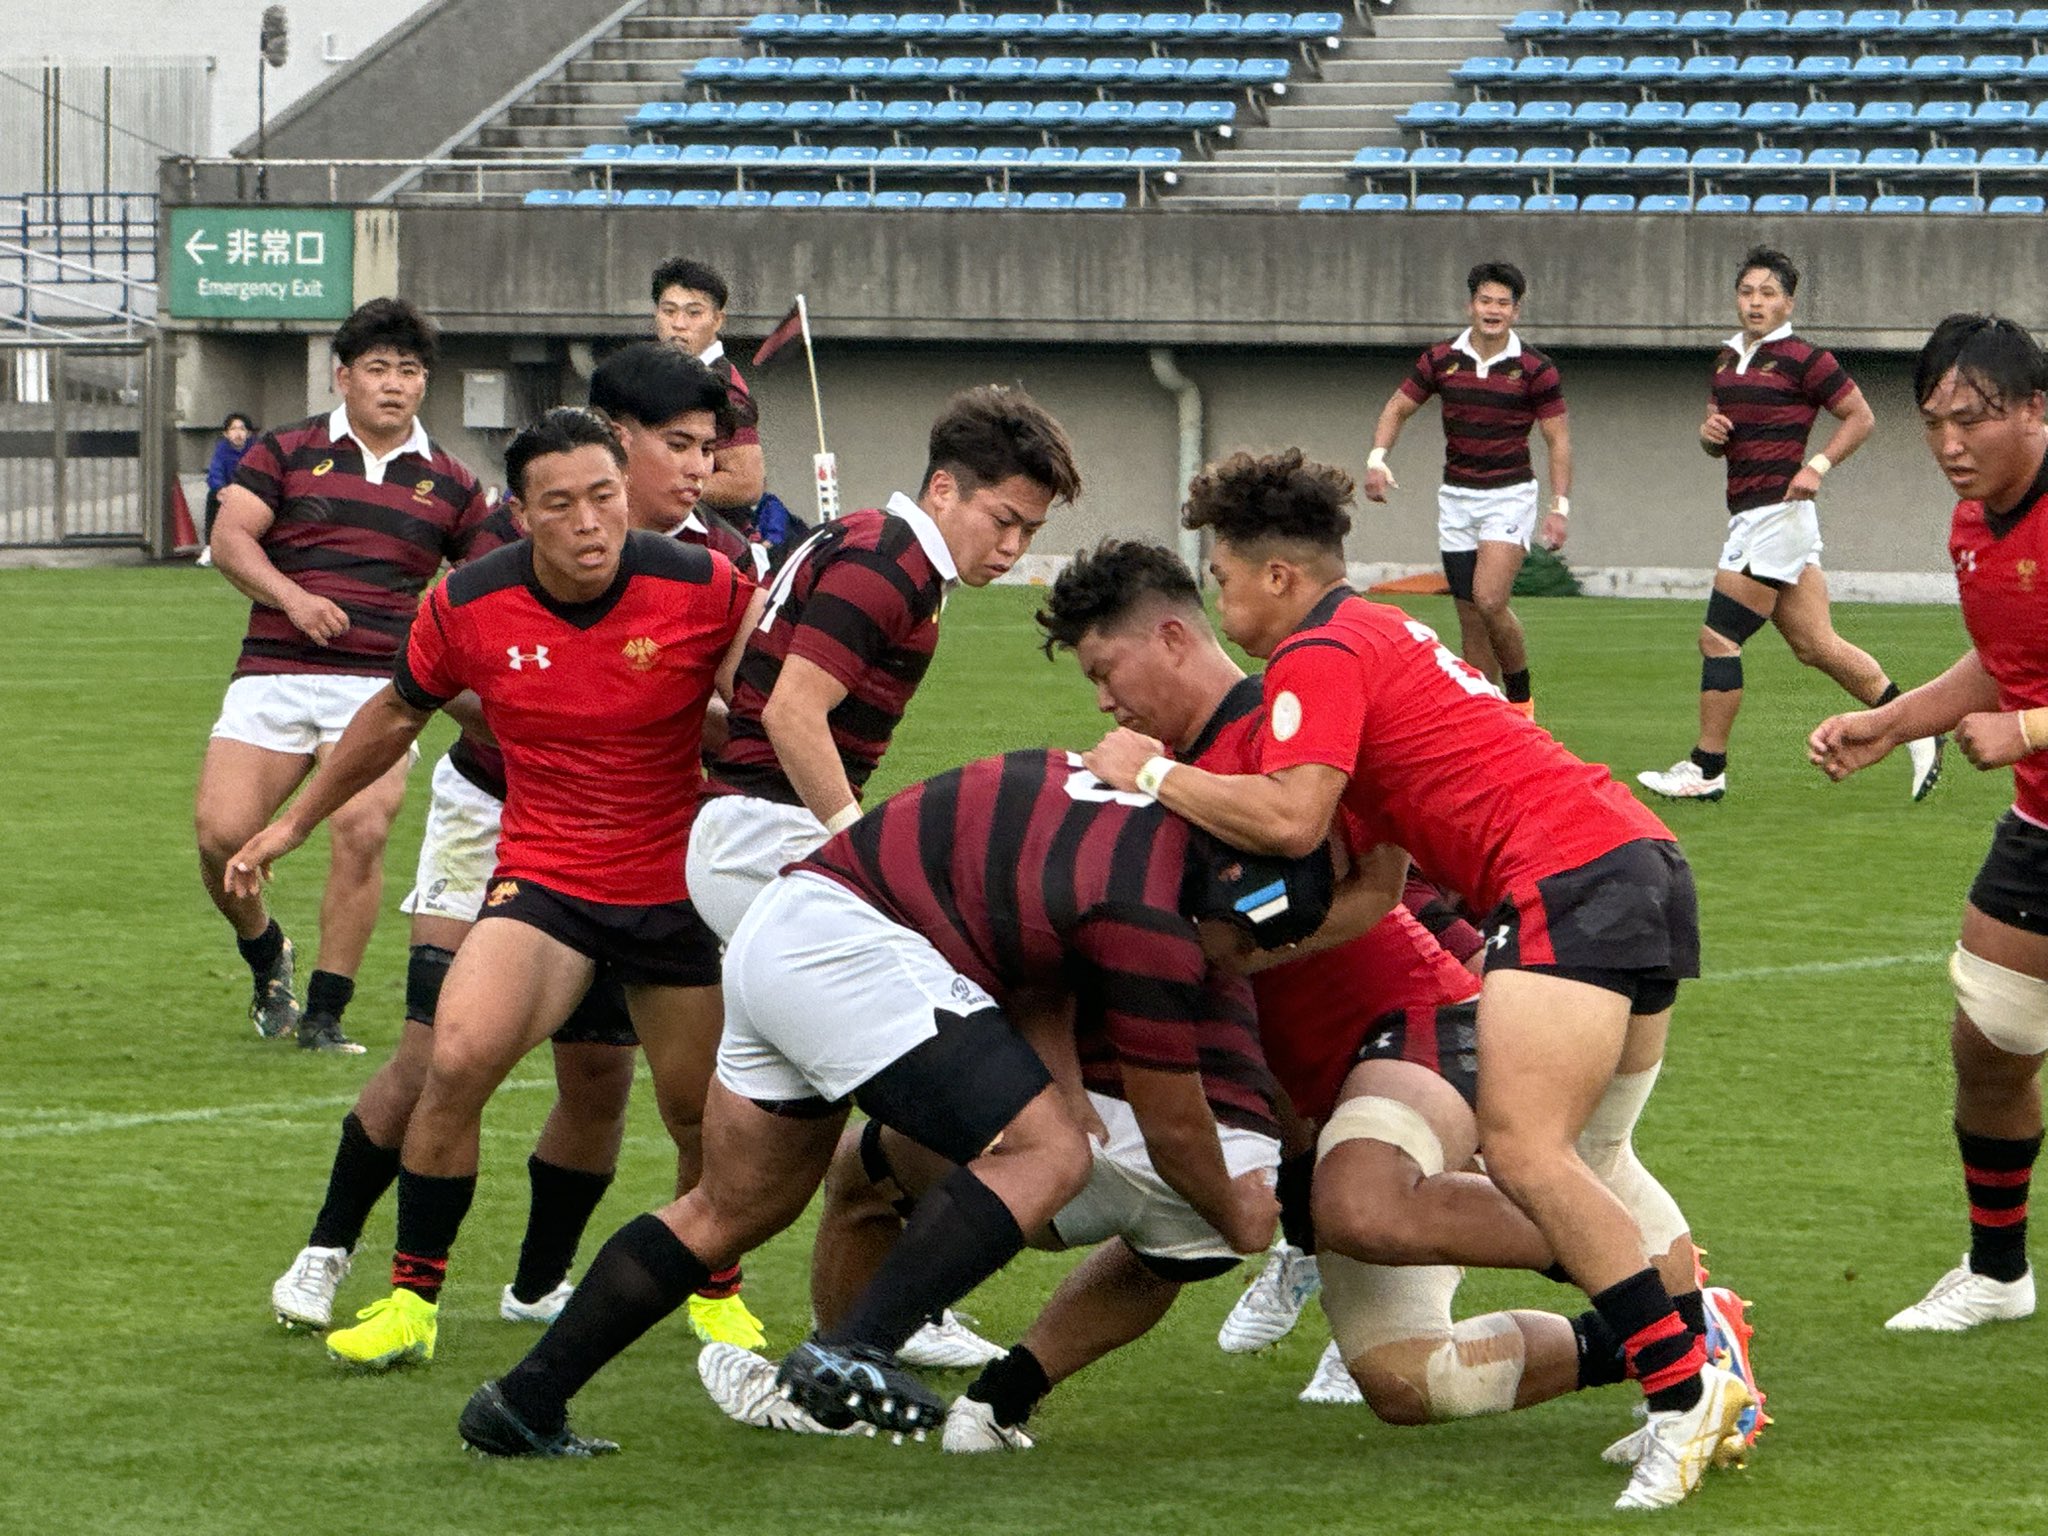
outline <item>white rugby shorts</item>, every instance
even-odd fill
[[[1088,1184],[1052,1218],[1053,1231],[1070,1247],[1086,1246],[1120,1235],[1142,1255],[1180,1260],[1235,1259],[1241,1256],[1153,1169],[1135,1113],[1126,1102],[1090,1091],[1087,1098],[1110,1132],[1107,1144],[1090,1140],[1092,1160]],[[1217,1128],[1227,1170],[1234,1177],[1256,1170],[1277,1170],[1281,1159],[1278,1140],[1249,1130],[1219,1124]]]
[[[481,911],[489,879],[494,869],[503,803],[467,780],[446,755],[436,763],[431,780],[431,799],[413,888],[399,908],[408,915],[426,915],[473,923]]]
[[[1510,486],[1480,489],[1444,485],[1439,488],[1439,549],[1448,552],[1475,551],[1481,542],[1510,542],[1528,550],[1537,519],[1538,493],[1535,480]]]
[[[809,855],[827,840],[826,828],[806,809],[747,795],[707,794],[701,799],[689,836],[686,863],[686,886],[700,916],[722,939],[730,943],[750,905],[785,866]]]
[[[1823,547],[1814,500],[1805,499],[1767,505],[1730,515],[1726,542],[1718,563],[1719,568],[1763,579],[1791,583],[1798,581],[1808,566],[1818,566]]]
[[[724,1026],[715,1068],[720,1083],[740,1097],[761,1101],[839,1100],[937,1034],[936,1010],[965,1015],[996,1006],[978,984],[959,974],[925,938],[895,923],[843,886],[821,875],[801,871],[775,880],[749,907],[728,944],[724,962]]]
[[[294,673],[247,676],[235,679],[228,686],[221,712],[210,733],[212,737],[239,741],[282,754],[310,756],[320,747],[337,741],[358,709],[386,685],[386,678],[343,674]]]

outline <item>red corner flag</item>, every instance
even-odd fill
[[[801,296],[787,315],[763,341],[755,351],[752,361],[755,368],[764,365],[785,347],[804,333],[806,317]]]

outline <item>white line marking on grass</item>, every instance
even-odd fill
[[[354,1104],[358,1094],[304,1098],[296,1100],[120,1114],[88,1113],[61,1120],[47,1120],[28,1124],[0,1125],[0,1142],[55,1136],[91,1135],[154,1126],[269,1119]],[[555,1086],[552,1077],[507,1081],[499,1091],[528,1090]]]
[[[1752,981],[1815,975],[1824,975],[1911,966],[1928,966],[1947,961],[1950,950],[1861,957],[1841,960],[1799,962],[1790,964],[1717,971],[1699,978],[1699,982],[1712,983]]]

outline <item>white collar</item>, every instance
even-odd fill
[[[1792,324],[1788,321],[1760,338],[1753,344],[1747,344],[1743,333],[1739,332],[1728,338],[1724,345],[1737,356],[1737,374],[1744,373],[1758,350],[1765,344],[1791,337],[1794,333]]]
[[[364,462],[364,478],[372,484],[382,485],[388,466],[398,457],[411,451],[424,458],[431,456],[431,444],[422,422],[415,414],[410,434],[400,445],[384,455],[373,455],[353,431],[343,404],[336,407],[328,416],[328,430],[331,442],[337,443],[346,438],[356,443]]]
[[[1511,327],[1502,351],[1489,358],[1482,359],[1473,347],[1471,327],[1466,327],[1451,344],[1453,350],[1462,352],[1471,357],[1477,366],[1478,377],[1484,378],[1491,366],[1519,358],[1523,349],[1518,335]]]
[[[709,367],[724,356],[725,350],[721,339],[714,339],[709,346],[697,355],[700,362]]]
[[[708,537],[709,530],[693,507],[684,520],[668,531],[671,538],[680,538],[687,533],[696,533]]]
[[[922,507],[898,491],[890,496],[886,510],[910,524],[919,542],[948,588],[959,582],[957,565],[936,523]]]

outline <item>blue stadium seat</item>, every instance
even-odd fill
[[[1938,146],[1927,151],[1918,159],[1920,170],[1946,172],[1971,170],[1979,164],[1979,151],[1973,146]],[[1867,159],[1866,168],[1871,163]]]
[[[2025,77],[2030,60],[2014,54],[1977,55],[1967,60],[1961,72],[1962,78],[1973,83],[1992,84]]]
[[[1182,120],[1186,105],[1180,101],[1162,100],[1137,101],[1129,126],[1134,130],[1178,127]]]
[[[693,79],[714,83],[718,80],[736,78],[743,83],[759,84],[782,81],[793,73],[794,60],[780,56],[759,56],[737,61],[737,70],[710,69],[706,67],[725,64],[733,61],[714,59],[700,60],[692,75]]]
[[[1955,30],[1964,36],[1978,36],[2009,33],[2017,29],[2017,14],[2014,10],[1997,8],[1974,8],[1965,11],[1958,19]]]
[[[1950,215],[1977,214],[1984,212],[1986,203],[1981,196],[1945,195],[1935,197],[1930,200],[1927,211],[1931,214]]]
[[[1693,151],[1688,162],[1691,168],[1697,173],[1711,175],[1738,171],[1744,163],[1744,150],[1730,146],[1706,146]]]
[[[674,192],[671,201],[671,206],[679,208],[708,208],[718,206],[721,193],[714,189],[685,189]]]
[[[1270,89],[1280,86],[1290,77],[1292,66],[1289,60],[1278,58],[1250,58],[1239,61],[1236,80],[1239,86],[1251,89]]]
[[[991,58],[982,76],[982,84],[1010,86],[1036,81],[1040,62],[1036,56],[1007,55]]]
[[[1878,131],[1910,127],[1914,108],[1912,102],[1900,100],[1865,101],[1858,107],[1853,126],[1860,131]]]
[[[991,169],[1000,170],[1028,165],[1029,152],[1026,147],[1017,145],[996,145],[983,147],[977,151],[974,163],[977,169]]]
[[[1212,88],[1218,86],[1234,86],[1237,82],[1241,62],[1235,58],[1205,57],[1191,60],[1185,79],[1190,88]]]
[[[1241,25],[1242,18],[1238,13],[1203,12],[1196,15],[1190,37],[1201,40],[1212,40],[1235,37]]]
[[[1087,84],[1100,87],[1122,87],[1133,83],[1139,68],[1139,60],[1130,57],[1115,56],[1095,58],[1089,61],[1084,79]]]
[[[2031,115],[2031,121],[2036,124],[2048,124],[2048,98],[2037,102]]]
[[[779,168],[791,168],[806,169],[825,166],[829,159],[830,151],[826,146],[815,144],[790,144],[779,148],[776,162]]]
[[[992,36],[995,20],[994,14],[984,13],[964,12],[948,15],[942,30],[942,39],[948,42],[978,40]]]
[[[772,165],[776,160],[778,151],[775,145],[734,145],[729,148],[726,162],[728,166],[751,166]]]
[[[1979,163],[1986,169],[2004,169],[2032,167],[2040,163],[2040,152],[2032,146],[2002,146],[1985,150]]]
[[[1750,211],[1759,215],[1782,215],[1808,212],[1810,204],[1809,196],[1803,194],[1767,194],[1756,198]]]
[[[572,204],[575,195],[570,189],[534,189],[526,193],[521,204],[527,207],[544,207],[567,206]]]
[[[904,13],[897,16],[889,35],[894,41],[918,41],[936,38],[943,35],[947,19],[945,15],[937,13]]]
[[[739,104],[731,101],[705,101],[688,104],[684,120],[690,127],[729,124],[739,112]]]
[[[723,163],[727,158],[730,147],[724,144],[706,143],[692,143],[681,147],[676,157],[682,165],[697,166]]]
[[[1511,57],[1499,56],[1475,56],[1463,60],[1452,73],[1451,78],[1459,84],[1480,85],[1505,81],[1516,73],[1517,61]]]
[[[1366,193],[1360,195],[1353,204],[1354,211],[1367,212],[1406,212],[1408,200],[1405,195],[1390,193]]]
[[[985,129],[1013,129],[1030,126],[1034,104],[1026,101],[1001,100],[985,103],[979,116],[979,123]]]
[[[942,173],[970,171],[978,165],[979,152],[975,147],[961,145],[933,146],[925,162],[927,171]]]
[[[1794,67],[1792,76],[1795,83],[1805,85],[1819,85],[1843,80],[1849,76],[1853,62],[1845,55],[1811,55],[1798,60]]]
[[[835,108],[845,103],[837,103],[827,100],[806,99],[788,102],[780,119],[781,126],[797,130],[832,123]]]
[[[627,190],[621,201],[621,206],[626,207],[669,206],[672,201],[672,193],[666,189],[655,189],[637,188]]]
[[[964,191],[933,191],[924,194],[917,206],[926,210],[935,209],[948,210],[969,208],[972,204],[972,194]]]
[[[925,145],[889,145],[881,148],[875,161],[879,168],[896,168],[924,164],[931,152]]]
[[[2020,216],[2040,216],[2048,206],[2048,200],[2038,195],[2003,195],[1992,198],[1986,212],[1995,215]]]
[[[1455,101],[1425,100],[1413,103],[1398,116],[1397,122],[1400,127],[1426,130],[1457,122],[1462,110],[1462,103]]]
[[[2023,36],[2037,39],[2048,36],[2048,8],[2030,8],[2021,12],[2017,19],[2015,31]]]
[[[847,30],[848,18],[832,13],[814,13],[798,16],[794,30],[796,37],[800,39],[813,39],[838,36]]]
[[[1749,87],[1772,86],[1788,83],[1793,78],[1794,62],[1790,55],[1751,55],[1743,59],[1736,73],[1737,82]]]
[[[872,195],[865,191],[853,191],[835,190],[824,194],[820,206],[828,210],[841,209],[845,210],[870,208],[872,203]]]
[[[1035,12],[1027,13],[1010,12],[996,14],[990,29],[990,36],[995,39],[1012,41],[1036,36],[1044,20],[1042,13]]]
[[[1562,145],[1533,146],[1523,150],[1516,163],[1519,169],[1528,170],[1547,171],[1572,166],[1574,159],[1574,150]]]
[[[1556,36],[1561,34],[1566,23],[1566,13],[1560,10],[1532,10],[1519,11],[1502,28],[1503,37],[1513,40],[1525,40]]]
[[[1519,158],[1518,151],[1510,146],[1481,146],[1469,149],[1465,155],[1462,168],[1468,171],[1498,171],[1515,166]]]
[[[1870,200],[1868,196],[1860,194],[1843,195],[1825,195],[1815,198],[1810,211],[1816,213],[1862,213],[1868,210]]]
[[[1679,73],[1680,82],[1689,85],[1699,85],[1722,82],[1734,78],[1740,66],[1740,61],[1733,56],[1721,55],[1697,55],[1684,60]]]
[[[1717,194],[1704,195],[1697,200],[1694,211],[1703,214],[1745,214],[1751,212],[1751,198],[1744,194]]]
[[[1563,36],[1569,39],[1579,39],[1603,37],[1617,33],[1620,28],[1621,17],[1618,11],[1587,8],[1574,11],[1567,16]]]
[[[1343,194],[1314,193],[1302,196],[1297,205],[1297,211],[1312,212],[1339,212],[1350,211],[1351,199]]]
[[[1169,41],[1189,35],[1192,31],[1193,19],[1191,13],[1147,13],[1143,16],[1137,36],[1152,41]]]
[[[848,41],[871,41],[887,37],[895,19],[893,14],[883,13],[854,13],[847,18],[847,23],[842,35]]]
[[[873,145],[838,145],[830,148],[826,163],[832,170],[849,169],[862,169],[879,163],[880,151]]]
[[[1082,162],[1082,151],[1076,146],[1063,146],[1041,145],[1030,148],[1026,165],[1034,173],[1072,169]]]
[[[1799,113],[1800,104],[1793,100],[1754,100],[1746,104],[1739,120],[1742,127],[1765,133],[1782,128],[1796,121]]]
[[[1444,212],[1463,211],[1465,204],[1462,194],[1448,193],[1423,193],[1414,198],[1412,206],[1415,212]]]
[[[1135,169],[1162,169],[1180,164],[1183,158],[1183,150],[1178,146],[1144,146],[1131,151],[1129,164]],[[1084,150],[1084,162],[1089,152]]]
[[[1801,106],[1797,122],[1799,128],[1811,131],[1832,131],[1853,127],[1856,117],[1855,103],[1837,100],[1809,101]]]
[[[1516,84],[1540,86],[1562,82],[1571,67],[1571,61],[1561,56],[1543,55],[1530,55],[1515,62],[1511,77]]]
[[[1959,19],[1954,9],[1912,9],[1903,13],[1899,30],[1901,36],[1908,38],[1934,38],[1954,33]]]
[[[735,56],[709,56],[696,60],[686,77],[697,83],[713,84],[739,78],[750,60]],[[787,61],[783,59],[782,63],[786,67]]]
[[[1466,212],[1499,212],[1520,211],[1522,204],[1521,196],[1515,194],[1482,194],[1471,197],[1466,204]]]
[[[1341,12],[1331,11],[1295,12],[1287,35],[1297,41],[1309,41],[1338,38],[1344,28],[1344,17]]]
[[[1011,209],[1023,206],[1026,195],[1020,191],[984,190],[973,195],[971,206],[976,209]]]
[[[1231,101],[1199,101],[1187,103],[1180,122],[1183,128],[1197,131],[1215,130],[1227,137],[1235,120],[1237,105]]]
[[[634,145],[630,157],[631,163],[637,165],[674,163],[682,158],[683,152],[679,146],[664,141]],[[710,146],[695,146],[699,148],[710,148]]]
[[[987,105],[977,100],[949,99],[933,103],[931,114],[926,123],[930,128],[952,130],[981,121]]]
[[[1636,210],[1641,213],[1688,213],[1692,211],[1692,198],[1682,194],[1656,194],[1640,198]]]
[[[1086,77],[1089,62],[1086,58],[1075,56],[1046,56],[1039,59],[1034,77],[1036,83],[1042,85],[1069,84],[1081,81]]]
[[[683,123],[688,120],[688,104],[676,102],[646,102],[623,121],[630,128],[655,128]]]
[[[1631,108],[1629,102],[1610,101],[1581,101],[1572,106],[1571,127],[1594,131],[1621,126],[1628,121]],[[1681,104],[1674,102],[1657,104],[1677,107]]]
[[[1022,206],[1032,211],[1055,211],[1072,209],[1075,203],[1075,193],[1056,191],[1036,191],[1027,195]],[[1340,196],[1335,199],[1340,210],[1345,200]]]
[[[904,56],[889,61],[886,67],[885,79],[892,85],[914,84],[928,82],[937,76],[940,66],[937,58],[925,56]]]
[[[1897,9],[1875,8],[1854,9],[1847,18],[1844,31],[1852,39],[1861,42],[1877,41],[1894,35],[1900,26],[1901,14]]]
[[[1522,211],[1530,213],[1563,213],[1576,211],[1579,206],[1578,196],[1571,194],[1532,194],[1522,200]]]
[[[1189,60],[1178,57],[1151,57],[1140,60],[1134,81],[1138,85],[1148,87],[1171,86],[1185,79],[1188,72]]]
[[[1111,131],[1128,127],[1135,114],[1135,104],[1127,100],[1098,100],[1085,103],[1080,119],[1081,126],[1093,131]]]
[[[1914,147],[1875,147],[1866,151],[1864,159],[1864,169],[1882,174],[1909,172],[1919,167],[1922,153]]]
[[[1849,76],[1850,83],[1861,85],[1882,85],[1895,83],[1904,78],[1908,67],[1908,62],[1902,55],[1863,55],[1853,61]]]
[[[595,143],[585,146],[579,158],[581,163],[592,164],[626,163],[630,160],[633,146],[627,144]]]
[[[1946,54],[1928,54],[1915,57],[1908,62],[1906,77],[1912,85],[1932,85],[1963,78],[1970,62],[1960,55]]]
[[[1680,145],[1647,146],[1635,151],[1628,164],[1628,173],[1633,176],[1662,176],[1683,170],[1687,162],[1687,151]]]
[[[1808,170],[1823,171],[1842,171],[1858,168],[1862,162],[1862,153],[1858,148],[1834,146],[1814,149],[1806,156],[1805,166]]]
[[[1673,81],[1680,77],[1682,67],[1680,59],[1674,56],[1656,55],[1636,55],[1628,58],[1622,76],[1623,82],[1629,84],[1652,85]]]
[[[1632,41],[1664,36],[1675,32],[1679,13],[1671,10],[1641,9],[1624,12],[1619,30],[1621,36]]]
[[[1780,173],[1798,169],[1802,160],[1801,150],[1789,147],[1761,147],[1748,153],[1744,161],[1744,170],[1754,172]]]
[[[1688,130],[1723,131],[1736,126],[1741,118],[1742,106],[1737,102],[1726,100],[1705,100],[1691,103],[1685,107],[1683,122]]]
[[[1543,129],[1566,125],[1572,117],[1572,103],[1559,100],[1533,100],[1524,102],[1513,113],[1513,120],[1518,129]],[[1474,103],[1474,107],[1481,106],[1490,107],[1507,103]],[[1469,110],[1460,123],[1475,121]],[[1497,116],[1488,121],[1500,121]]]
[[[1733,26],[1733,13],[1727,10],[1707,9],[1690,9],[1683,12],[1678,19],[1676,30],[1683,38],[1698,39],[1725,34]]]
[[[1973,109],[1968,101],[1938,100],[1922,103],[1915,109],[1913,120],[1915,126],[1938,132],[1952,129],[1970,123]]]
[[[822,202],[822,192],[808,190],[785,190],[772,193],[769,206],[777,208],[815,208]]]
[[[1074,164],[1084,172],[1114,169],[1130,165],[1135,157],[1132,149],[1122,146],[1091,146],[1078,151]],[[1036,162],[1034,150],[1034,167]]]
[[[1292,22],[1291,13],[1265,12],[1253,12],[1244,16],[1238,35],[1242,38],[1254,40],[1277,40],[1286,38]],[[1100,35],[1102,18],[1098,16],[1096,32]]]
[[[768,13],[752,17],[742,31],[742,35],[754,40],[782,39],[793,35],[802,18],[793,13]]]
[[[1621,56],[1599,55],[1586,55],[1572,61],[1566,77],[1573,85],[1597,85],[1611,82],[1621,77],[1626,62]]]
[[[1122,12],[1101,12],[1094,16],[1090,34],[1093,38],[1109,40],[1128,38],[1136,36],[1143,22],[1143,14]],[[1283,24],[1292,18],[1282,15],[1281,20]]]
[[[768,206],[771,201],[771,194],[764,190],[755,189],[741,190],[736,189],[724,192],[719,198],[719,206],[724,207],[757,208]]]
[[[921,198],[919,193],[912,191],[881,191],[874,195],[871,206],[878,210],[899,210],[914,209],[920,206]]]
[[[786,116],[787,104],[780,101],[752,100],[736,104],[736,110],[729,122],[730,126],[743,130],[757,128],[779,123]]]
[[[1609,175],[1626,173],[1631,153],[1626,146],[1616,145],[1588,146],[1578,151],[1573,162],[1576,171]]]
[[[1786,35],[1791,38],[1804,41],[1824,38],[1842,30],[1846,19],[1843,11],[1831,9],[1802,9],[1791,13]]]
[[[879,120],[884,128],[899,131],[914,129],[930,121],[936,110],[936,104],[929,101],[914,99],[886,102]]]
[[[1409,164],[1412,169],[1438,169],[1461,164],[1464,152],[1455,146],[1421,146],[1410,153]]]
[[[1871,203],[1869,211],[1873,214],[1920,214],[1926,211],[1927,199],[1920,195],[1895,195],[1876,196]]]
[[[1078,125],[1085,114],[1085,104],[1077,100],[1041,100],[1034,104],[1030,116],[1031,126],[1048,132]],[[984,121],[988,118],[985,108]]]
[[[1974,131],[1993,131],[2016,130],[2027,126],[2029,121],[2029,103],[2018,100],[1989,100],[1977,102],[1971,113],[1968,126]]]
[[[1400,146],[1368,146],[1357,150],[1349,169],[1356,174],[1370,174],[1396,169],[1407,161],[1407,150]]]
[[[1626,117],[1628,129],[1638,132],[1653,132],[1674,131],[1682,126],[1686,109],[1685,104],[1677,101],[1643,101],[1629,105]]]
[[[1730,33],[1738,43],[1784,35],[1790,28],[1790,14],[1784,10],[1764,9],[1747,9],[1736,13]],[[1697,211],[1712,211],[1702,207]]]
[[[866,129],[880,126],[886,118],[889,104],[873,99],[848,99],[832,103],[829,121],[835,129]]]
[[[1636,207],[1636,200],[1631,194],[1591,194],[1581,200],[1579,207],[1580,213],[1618,213],[1633,212]]]

